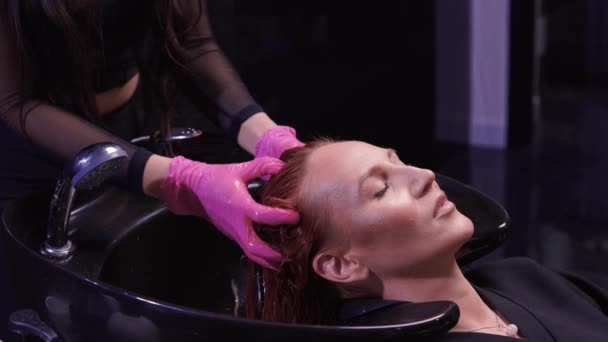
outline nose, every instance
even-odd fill
[[[428,169],[424,169],[410,166],[411,181],[410,190],[413,197],[418,198],[424,196],[431,188],[435,180],[435,173]]]
[[[412,197],[417,198],[424,196],[432,187],[432,186],[435,181],[435,173],[428,169],[419,168],[411,165],[403,164],[399,165],[390,165],[392,175],[390,177],[393,181],[401,184],[402,186],[407,187],[408,191]]]

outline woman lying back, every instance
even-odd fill
[[[286,164],[262,189],[259,200],[265,205],[298,210],[301,219],[297,224],[280,226],[257,225],[256,230],[260,237],[283,255],[284,261],[277,270],[263,269],[264,301],[260,304],[248,300],[248,317],[291,323],[335,323],[341,302],[353,298],[370,297],[411,302],[447,300],[457,303],[460,311],[459,321],[442,339],[473,341],[477,339],[502,341],[505,337],[568,342],[586,335],[589,341],[608,337],[608,319],[605,314],[608,292],[590,283],[584,283],[596,290],[593,297],[576,287],[562,276],[526,258],[510,258],[481,266],[465,275],[457,264],[455,256],[464,243],[470,239],[474,230],[472,221],[460,212],[440,188],[433,172],[403,163],[394,150],[383,148],[357,141],[318,140],[284,152],[281,158]],[[249,284],[255,283],[255,268],[252,264]],[[255,286],[249,286],[248,298],[255,298]]]

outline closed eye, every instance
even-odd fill
[[[389,185],[386,181],[384,184],[384,187],[379,191],[375,193],[374,192],[373,198],[376,199],[381,198],[386,192],[389,188]]]

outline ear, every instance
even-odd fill
[[[364,280],[368,278],[370,273],[368,268],[359,262],[357,258],[330,250],[326,250],[316,254],[312,262],[312,266],[314,270],[318,275],[327,280],[338,283],[352,283]]]

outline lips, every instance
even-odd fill
[[[448,198],[446,197],[444,192],[442,191],[437,200],[435,203],[435,209],[433,213],[433,217],[436,217],[441,216],[452,210],[454,206],[452,202],[448,201]]]
[[[434,210],[433,217],[437,217],[438,214],[442,206],[447,202],[447,198],[444,192],[442,191],[438,197],[438,198],[436,201]]]

